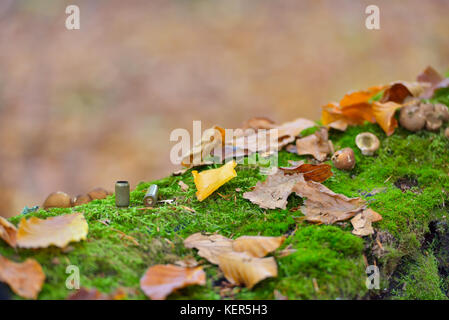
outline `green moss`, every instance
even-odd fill
[[[172,176],[156,181],[140,183],[131,194],[131,207],[124,209],[116,209],[114,196],[71,209],[40,210],[29,215],[43,218],[78,211],[84,213],[89,225],[88,240],[71,244],[72,251],[53,248],[34,250],[12,249],[0,241],[0,254],[20,262],[31,256],[41,262],[47,277],[40,299],[63,299],[71,292],[65,288],[67,266],[72,264],[80,267],[82,287],[96,287],[103,292],[111,292],[120,287],[131,288],[127,298],[134,299],[146,298],[139,289],[139,279],[148,267],[155,264],[171,263],[191,254],[200,259],[195,250],[186,249],[182,244],[185,238],[196,232],[216,232],[234,238],[243,235],[264,235],[269,236],[290,235],[283,247],[290,246],[297,252],[285,257],[277,256],[279,277],[262,281],[251,290],[235,287],[225,298],[242,299],[273,299],[275,290],[292,299],[349,299],[365,297],[368,293],[365,284],[364,244],[370,243],[351,234],[351,227],[348,221],[334,226],[312,225],[297,220],[303,214],[290,211],[302,203],[302,199],[295,195],[290,196],[287,210],[264,210],[244,199],[242,194],[264,178],[256,166],[245,163],[237,167],[237,176],[201,203],[195,197],[196,190],[190,170],[180,176]],[[395,240],[378,261],[383,273],[390,274],[401,260],[418,254],[430,221],[437,220],[448,213],[443,203],[448,203],[449,179],[449,140],[440,132],[420,132],[413,134],[399,128],[388,138],[377,125],[366,124],[362,126],[351,127],[344,133],[331,130],[330,137],[336,149],[350,147],[355,151],[357,166],[350,172],[333,169],[334,175],[323,184],[338,193],[365,198],[371,207],[383,216],[383,220],[375,225],[377,229],[390,233]],[[417,297],[442,298],[435,288],[440,286],[433,259],[429,256],[416,262],[405,274],[403,281],[412,283],[401,297]],[[169,299],[218,299],[223,275],[216,266],[206,267],[207,283],[205,287],[193,286],[171,295]],[[373,157],[361,155],[354,142],[357,133],[370,131],[381,139],[381,147]],[[176,199],[175,203],[163,203],[152,209],[140,210],[144,193],[151,183],[159,184],[161,199]],[[279,166],[287,166],[289,161],[309,158],[282,151],[279,155]],[[400,178],[415,180],[418,184],[405,192],[393,184]],[[420,286],[417,279],[421,268],[429,269],[424,279],[432,286]],[[182,180],[191,188],[184,193],[177,183]],[[113,229],[118,230],[138,241],[138,246]],[[15,217],[10,220],[17,224],[21,217]],[[203,166],[200,170],[216,166]],[[109,226],[99,222],[108,221]],[[192,212],[185,207],[196,210]]]

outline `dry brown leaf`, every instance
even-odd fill
[[[182,181],[179,181],[178,184],[183,192],[184,192],[188,191],[189,187],[187,184]]]
[[[299,181],[304,180],[303,175],[297,174],[285,175],[280,169],[275,174],[267,176],[267,180],[263,182],[259,181],[253,190],[243,194],[243,198],[244,198],[258,205],[262,208],[269,209],[273,209],[278,208],[285,209],[286,207],[288,197],[292,192],[293,186]]]
[[[449,86],[449,80],[447,77],[446,79],[438,72],[433,68],[429,66],[424,70],[424,71],[417,76],[417,81],[421,82],[425,82],[431,86],[425,90],[423,94],[419,97],[427,99],[431,98],[434,94],[435,90],[439,88],[445,87]]]
[[[80,289],[71,294],[67,297],[67,300],[121,300],[125,298],[126,294],[123,289],[118,289],[114,292],[110,294],[106,294],[102,293],[95,288],[91,289],[85,288],[80,288]]]
[[[275,124],[271,119],[264,117],[255,117],[253,118],[248,120],[243,123],[242,128],[245,129],[256,129],[254,130],[263,129],[271,129],[277,126]]]
[[[241,252],[245,252],[254,257],[260,258],[265,256],[269,253],[279,248],[285,240],[285,236],[276,237],[254,236],[242,236],[233,241],[232,247],[234,251]]]
[[[202,267],[188,268],[171,265],[167,265],[155,265],[149,268],[141,279],[140,282],[140,286],[142,290],[147,296],[153,300],[163,300],[175,290],[183,288],[192,285],[206,285],[206,276]]]
[[[15,247],[16,245],[17,231],[16,227],[4,218],[0,216],[0,238],[2,239],[12,247]]]
[[[393,134],[395,129],[398,125],[397,121],[394,116],[396,111],[402,107],[402,105],[394,102],[385,102],[387,103],[373,102],[373,111],[376,118],[376,121],[383,130],[389,136]]]
[[[303,118],[297,118],[295,120],[281,124],[281,125],[276,127],[278,130],[278,136],[281,137],[287,136],[294,137],[298,136],[303,130],[316,126],[315,122],[311,120]]]
[[[352,233],[359,236],[366,236],[374,233],[374,229],[372,227],[372,223],[382,220],[381,215],[373,210],[368,208],[359,213],[351,219],[351,224],[353,225],[354,229]]]
[[[331,150],[328,139],[328,132],[326,128],[322,128],[313,134],[300,139],[296,140],[297,151],[299,155],[313,155],[316,159],[320,161],[324,161]]]
[[[232,240],[221,235],[216,234],[207,236],[200,233],[195,233],[184,240],[184,244],[186,248],[196,248],[198,251],[198,255],[204,258],[210,262],[217,265],[219,261],[218,258],[223,253],[232,251]]]
[[[337,194],[321,184],[313,181],[306,181],[300,178],[293,188],[294,192],[301,197],[306,198],[301,209],[308,221],[329,224],[339,221],[343,221],[352,217],[357,213],[364,209],[366,205],[364,200],[360,198],[349,198],[341,194]]]
[[[191,256],[187,257],[182,260],[175,261],[174,264],[181,267],[188,267],[190,268],[198,266],[199,264],[194,257],[189,257]]]
[[[320,164],[316,165],[312,164],[305,164],[301,162],[291,167],[280,167],[279,169],[283,171],[286,174],[302,173],[306,181],[311,180],[318,182],[323,182],[329,178],[333,175],[331,168],[331,165],[325,164]]]
[[[75,213],[60,216],[52,217],[43,220],[35,217],[28,219],[22,218],[18,228],[17,237],[17,246],[24,248],[45,248],[54,245],[62,248],[72,241],[76,241],[85,240],[88,232],[88,225],[82,213]]]
[[[238,285],[244,284],[247,288],[251,289],[256,284],[262,280],[271,277],[277,277],[277,265],[275,260],[273,257],[263,258],[259,258],[251,257],[247,252],[228,252],[220,255],[218,265],[223,272],[227,280],[233,284]]]
[[[0,256],[0,281],[7,283],[16,294],[24,298],[31,299],[36,299],[42,288],[42,286],[45,280],[45,275],[40,264],[35,259],[28,259],[21,263],[17,263],[9,260],[4,257]]]
[[[418,97],[423,94],[426,89],[430,87],[428,84],[420,82],[411,82],[399,81],[391,84],[389,88],[386,89],[380,101],[384,103],[389,101],[394,102],[399,104],[404,102],[407,97]]]

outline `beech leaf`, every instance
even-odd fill
[[[351,224],[353,225],[354,229],[352,233],[359,236],[366,236],[374,233],[374,229],[372,227],[372,223],[382,220],[382,216],[378,213],[373,210],[368,208],[359,213],[351,219]]]
[[[279,169],[283,171],[286,174],[302,173],[305,180],[312,180],[318,182],[323,182],[329,178],[333,175],[331,168],[331,165],[325,164],[317,164],[319,165],[300,163],[296,165],[291,167],[280,167]]]
[[[184,267],[169,264],[167,265],[155,265],[149,268],[141,279],[140,282],[140,286],[142,290],[147,296],[153,300],[163,300],[175,290],[183,288],[192,285],[206,285],[206,275],[201,266],[192,268]]]
[[[279,248],[285,240],[285,236],[277,237],[251,236],[242,236],[233,241],[232,246],[233,250],[239,252],[245,252],[254,257],[260,258],[263,257]]]
[[[331,149],[328,138],[328,132],[326,128],[322,128],[313,134],[300,139],[296,140],[297,151],[299,155],[313,155],[316,160],[320,161],[324,161],[329,153],[330,153]]]
[[[218,264],[218,256],[226,252],[232,251],[232,240],[221,235],[216,234],[207,236],[200,233],[195,233],[184,240],[184,244],[186,248],[196,248],[198,251],[198,255],[204,258],[210,262],[214,264]]]

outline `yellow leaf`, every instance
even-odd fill
[[[35,259],[28,259],[21,263],[17,263],[0,256],[0,281],[7,283],[16,294],[24,298],[31,299],[36,299],[40,291],[45,280],[45,275],[40,264]]]
[[[162,300],[164,299],[175,290],[191,285],[206,285],[206,276],[202,267],[197,267],[191,268],[172,265],[154,265],[148,269],[140,281],[140,286],[141,288],[147,296],[154,300]]]
[[[383,130],[389,136],[394,133],[395,128],[398,126],[397,121],[394,117],[395,112],[402,107],[402,105],[394,102],[385,102],[387,103],[373,102],[373,112],[376,118],[376,121]]]
[[[232,161],[227,163],[220,168],[203,171],[199,174],[196,170],[192,171],[192,172],[197,190],[196,195],[198,200],[202,201],[205,199],[220,187],[233,178],[238,175],[234,169],[237,165],[235,161]]]
[[[33,217],[27,220],[24,217],[20,222],[17,234],[17,246],[24,248],[45,248],[54,245],[61,248],[66,246],[69,242],[76,241],[85,240],[88,232],[88,225],[82,213],[75,213],[60,216],[52,217],[43,220],[35,217]]]

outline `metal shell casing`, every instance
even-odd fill
[[[129,206],[130,196],[130,186],[128,182],[129,181],[117,181],[115,185],[115,196],[116,206],[119,207],[127,207]]]
[[[158,200],[158,186],[154,184],[148,188],[147,192],[144,197],[143,202],[145,206],[149,207],[153,207],[156,203]]]

